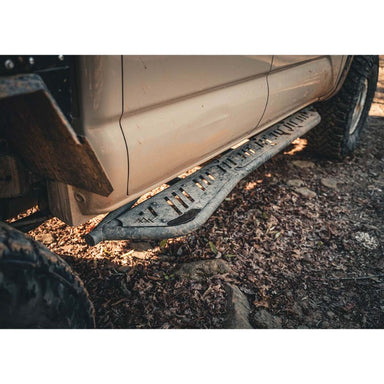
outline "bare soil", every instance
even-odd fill
[[[94,247],[87,246],[83,237],[101,218],[96,218],[79,227],[70,227],[53,218],[29,233],[67,261],[84,281],[95,307],[97,328],[223,328],[225,319],[227,294],[225,288],[227,283],[235,284],[246,296],[251,308],[249,319],[254,328],[260,326],[255,319],[262,309],[273,315],[274,323],[284,328],[384,328],[384,66],[381,61],[380,78],[376,95],[359,150],[341,162],[313,159],[302,150],[303,140],[298,140],[296,144],[264,165],[240,182],[205,225],[195,233],[165,242],[135,244],[129,241],[104,242]],[[181,264],[219,257],[226,261],[231,268],[231,273],[212,275],[201,281],[181,277],[174,272]]]

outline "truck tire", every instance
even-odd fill
[[[68,264],[41,244],[26,235],[3,223],[0,223],[0,328],[95,328],[94,309],[83,284],[79,277],[75,275]]]
[[[310,131],[307,136],[308,143],[307,148],[310,152],[324,157],[336,159],[341,159],[352,152],[358,145],[369,111],[375,92],[378,79],[378,72],[379,60],[378,56],[354,56],[349,72],[345,81],[339,92],[330,99],[324,102],[317,103],[315,107],[321,116],[321,120],[320,124]]]

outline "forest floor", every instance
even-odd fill
[[[90,247],[84,242],[84,235],[102,219],[97,218],[77,227],[71,227],[54,218],[28,233],[65,259],[82,278],[95,307],[97,328],[222,328],[227,326],[229,286],[238,288],[249,306],[247,316],[253,328],[384,328],[384,63],[380,62],[380,79],[361,144],[354,154],[341,162],[313,159],[298,149],[301,141],[265,164],[240,182],[201,229],[189,235],[161,242],[139,243],[128,241],[109,241]],[[185,266],[196,266],[195,261],[210,260],[214,268],[199,277]]]

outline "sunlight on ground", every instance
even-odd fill
[[[373,117],[384,117],[384,67],[382,62],[380,63],[379,72],[379,80],[377,84],[377,87],[374,99],[370,110],[369,115]],[[382,59],[382,57],[379,58]]]
[[[252,190],[257,186],[257,182],[248,182],[244,189],[247,190]]]
[[[189,170],[178,176],[179,178],[183,178],[182,179],[187,177],[192,174],[201,169],[201,166],[197,166]]]
[[[152,197],[165,189],[169,187],[169,185],[168,184],[164,184],[148,192],[141,196],[138,200],[133,206],[134,207]]]
[[[295,146],[289,151],[284,152],[285,155],[293,155],[296,153],[301,151],[306,147],[307,143],[307,139],[301,138],[299,138],[295,140],[291,143]]]
[[[372,104],[369,114],[369,116],[376,117],[384,117],[384,105],[376,104]]]
[[[5,222],[10,223],[12,223],[18,220],[22,219],[35,213],[39,210],[39,209],[38,205],[35,205],[35,206],[19,214],[15,217],[5,220]]]
[[[257,185],[262,183],[263,181],[264,180],[260,179],[255,182],[248,182],[246,185],[244,189],[247,190],[253,190]]]
[[[107,215],[108,214],[101,214],[97,216],[92,218],[86,223],[87,233],[88,233],[94,229]]]

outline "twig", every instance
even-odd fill
[[[120,299],[117,301],[111,304],[111,306],[116,306],[125,301],[128,301],[128,298],[123,298],[121,299]]]

